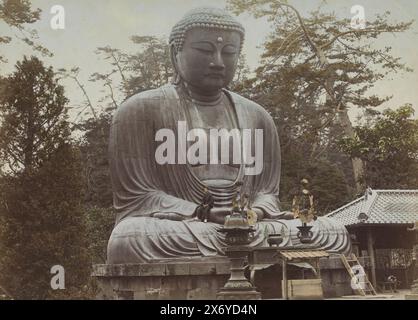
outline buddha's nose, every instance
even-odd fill
[[[209,65],[211,69],[219,70],[221,71],[226,68],[224,63],[220,52],[219,52],[214,55],[213,63],[212,61]]]

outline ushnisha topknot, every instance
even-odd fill
[[[187,31],[193,28],[199,27],[204,28],[210,28],[224,30],[235,31],[239,33],[241,37],[241,50],[244,42],[245,30],[241,24],[233,17],[224,10],[219,8],[211,7],[201,7],[192,10],[185,14],[185,15],[172,29],[169,40],[170,44],[174,44],[177,51],[181,51],[185,40],[185,36]]]

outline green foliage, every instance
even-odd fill
[[[82,153],[85,186],[84,184],[84,201],[87,206],[96,206],[104,208],[112,207],[112,193],[109,169],[108,154],[108,142],[110,131],[111,115],[108,113],[102,113],[97,120],[93,118],[85,121],[76,127],[83,131],[84,135],[79,142],[80,149]]]
[[[66,270],[65,279],[66,288],[70,290],[76,289],[81,290],[86,283],[90,268],[87,247],[84,216],[80,203],[81,189],[80,163],[77,152],[69,145],[63,144],[55,151],[53,156],[35,172],[15,177],[5,177],[2,183],[2,221],[5,226],[0,238],[2,245],[7,249],[6,254],[2,255],[0,278],[1,283],[8,288],[14,298],[25,299],[38,299],[53,298],[57,292],[52,291],[50,285],[51,276],[50,269],[53,265],[62,265]]]
[[[0,217],[1,221],[0,238],[2,253],[0,260],[0,282],[15,299],[43,299],[72,294],[82,298],[86,293],[84,287],[90,272],[90,266],[87,248],[86,223],[81,204],[82,183],[80,153],[71,143],[69,125],[66,119],[65,98],[63,89],[58,83],[51,68],[45,68],[40,60],[33,57],[17,63],[15,72],[6,79],[7,94],[2,98],[0,112],[2,119],[1,129],[2,135],[1,145],[2,159],[8,166],[0,181],[1,195]],[[50,284],[51,277],[50,270],[53,265],[62,265],[65,269],[65,292],[52,291]]]
[[[103,208],[95,206],[90,207],[86,207],[85,210],[86,220],[87,218],[86,224],[88,232],[87,232],[89,240],[89,250],[91,257],[92,262],[95,264],[99,264],[106,263],[107,251],[107,244],[114,226],[115,222],[115,216],[113,208]]]
[[[365,161],[366,165],[366,172],[363,178],[366,184],[372,188],[391,189],[416,189],[418,186],[418,120],[413,119],[414,110],[411,105],[406,105],[394,110],[388,109],[381,113],[374,113],[370,118],[368,122],[355,128],[356,134],[354,138],[346,138],[341,139],[340,144],[342,150],[351,156],[359,157]]]
[[[345,179],[343,171],[336,165],[327,160],[328,161],[320,161],[309,168],[307,176],[309,177],[313,187],[311,191],[314,196],[315,202],[315,207],[319,215],[324,215],[342,206],[351,200],[351,191]]]

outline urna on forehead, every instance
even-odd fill
[[[174,45],[178,51],[181,51],[184,43],[187,31],[193,28],[204,28],[238,32],[241,38],[241,50],[243,45],[245,33],[245,29],[243,27],[236,19],[223,9],[212,7],[201,7],[192,10],[185,14],[185,16],[174,26],[170,35],[169,43]]]

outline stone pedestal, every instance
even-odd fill
[[[229,295],[230,290],[224,290],[231,273],[231,264],[228,257],[220,257],[215,259],[192,261],[184,260],[142,264],[108,265],[94,265],[92,276],[96,278],[100,291],[97,299],[103,299],[174,300],[236,299]],[[259,299],[261,294],[262,298],[274,299],[281,298],[282,290],[281,286],[282,274],[280,263],[275,265],[267,264],[256,270],[253,285],[245,290],[237,290],[231,294],[238,296],[242,299]],[[321,278],[324,298],[338,297],[352,294],[349,276],[339,257],[320,258]],[[360,257],[360,262],[367,270],[371,264]],[[233,276],[236,281],[245,281],[240,277]],[[296,266],[288,266],[294,269]],[[255,292],[254,286],[258,289]]]
[[[214,300],[219,289],[223,287],[230,275],[230,264],[228,258],[215,258],[208,261],[203,259],[199,260],[188,261],[184,259],[177,261],[159,262],[146,264],[98,265],[93,265],[93,275],[97,280],[100,291],[97,299],[137,300]]]

